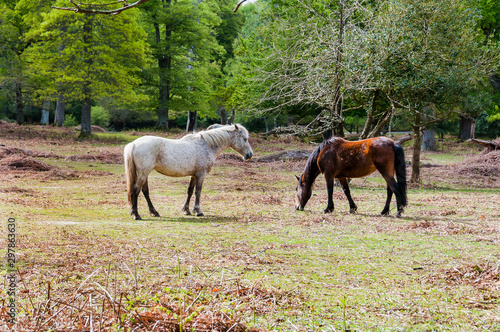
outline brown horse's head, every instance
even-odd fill
[[[304,176],[298,177],[296,176],[298,183],[296,189],[297,196],[296,197],[295,202],[296,200],[295,206],[296,210],[298,210],[303,211],[306,204],[310,198],[312,194],[312,186],[307,184],[302,180]]]

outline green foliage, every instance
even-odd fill
[[[69,127],[69,128],[78,126],[79,124],[80,126],[80,121],[75,115],[71,114],[67,114],[65,117],[65,127]]]
[[[96,125],[105,128],[109,126],[110,116],[109,112],[104,107],[100,106],[96,106],[92,107],[92,125]]]

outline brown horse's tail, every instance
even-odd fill
[[[395,159],[395,168],[397,181],[401,194],[402,201],[401,203],[403,207],[407,205],[407,194],[406,171],[406,163],[405,161],[404,150],[399,144],[394,145]]]
[[[127,183],[127,187],[128,199],[129,204],[132,204],[132,194],[134,187],[136,183],[137,175],[135,164],[133,158],[134,143],[130,143],[125,146],[124,153],[125,174]]]

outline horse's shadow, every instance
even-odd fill
[[[239,218],[233,217],[224,217],[213,215],[206,215],[202,217],[192,216],[178,216],[180,217],[172,216],[166,216],[143,218],[142,221],[144,222],[148,222],[165,223],[169,222],[180,223],[193,223],[198,224],[221,223],[226,223],[237,222]]]

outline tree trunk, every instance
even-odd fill
[[[220,117],[220,124],[225,125],[227,124],[227,112],[224,106],[220,106],[218,110],[218,113]]]
[[[23,111],[24,105],[23,101],[22,88],[21,83],[17,82],[16,82],[15,86],[16,100],[16,120],[19,125],[24,123],[24,115]]]
[[[429,128],[424,131],[422,141],[422,151],[436,151],[435,130],[434,128]]]
[[[235,114],[235,110],[233,107],[232,112],[232,114],[230,118],[228,120],[228,124],[230,125],[234,123]]]
[[[345,1],[341,0],[339,3],[339,34],[337,42],[337,52],[336,57],[335,72],[334,76],[335,80],[333,95],[332,107],[330,111],[331,113],[331,123],[330,127],[333,136],[343,137],[344,136],[342,104],[341,79],[341,72],[340,70],[342,62],[343,44],[344,24],[345,26],[344,17]]]
[[[50,102],[48,101],[44,101],[43,103],[42,114],[40,124],[43,125],[48,125],[49,123],[49,115]]]
[[[422,117],[420,112],[416,112],[415,117],[415,121],[413,127],[414,140],[413,151],[412,162],[412,166],[411,183],[420,183],[420,158],[422,141],[421,128],[421,123]]]
[[[475,118],[469,115],[465,115],[460,117],[460,127],[458,137],[461,140],[467,140],[475,137],[475,125],[476,123]]]
[[[379,92],[378,90],[375,90],[372,100],[370,108],[368,111],[367,116],[364,127],[361,133],[360,138],[361,139],[367,139],[372,128],[373,118],[376,108],[376,102],[378,98]]]
[[[59,127],[63,127],[65,122],[65,102],[64,97],[63,88],[62,84],[58,83],[57,88],[57,98],[55,114],[54,121],[54,125]],[[67,25],[63,24],[59,27],[60,36],[67,32]],[[61,56],[61,54],[65,48],[65,44],[60,44],[58,47],[58,55]],[[64,72],[64,66],[61,65],[59,68],[60,72]]]
[[[91,119],[92,85],[91,69],[93,65],[93,47],[92,49],[93,37],[92,35],[93,31],[93,14],[85,14],[85,22],[83,28],[84,55],[85,57],[84,61],[86,73],[86,77],[83,83],[83,98],[81,120],[81,127],[80,138],[86,138],[92,136],[91,127]]]
[[[172,59],[169,53],[170,49],[170,45],[169,45],[172,34],[172,26],[169,24],[165,24],[165,47],[163,50],[159,50],[158,59],[159,73],[159,96],[158,115],[157,128],[163,130],[168,129],[169,111],[169,107],[171,88],[170,74],[172,63]],[[156,42],[158,49],[161,42],[160,25],[157,21],[154,23]],[[170,6],[171,0],[167,0],[164,5],[165,10]]]
[[[65,122],[65,103],[64,98],[61,92],[59,92],[58,95],[58,99],[56,104],[56,108],[54,121],[54,125],[59,127],[63,127]]]
[[[186,130],[188,132],[195,132],[197,128],[197,111],[188,111],[188,118]]]

